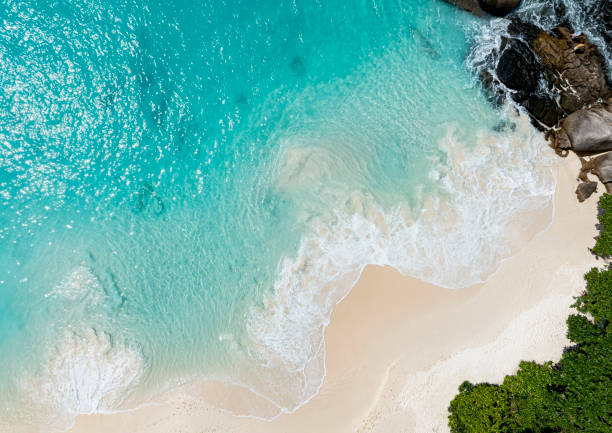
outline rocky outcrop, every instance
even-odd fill
[[[606,80],[604,61],[597,48],[583,35],[573,35],[566,27],[558,27],[552,33],[540,32],[533,41],[532,47],[539,59],[540,64],[548,71],[547,78],[560,94],[559,106],[567,113],[573,113],[588,104],[592,104],[601,98],[608,98],[611,93]]]
[[[583,160],[584,165],[580,175],[582,182],[575,191],[580,201],[587,199],[597,188],[597,184],[586,177],[588,173],[595,175],[605,184],[608,191],[612,193],[612,91],[606,72],[606,62],[595,45],[583,34],[571,30],[576,6],[583,9],[578,14],[593,20],[586,27],[603,31],[596,40],[608,44],[612,42],[612,0],[601,0],[582,5],[572,3],[568,9],[562,1],[551,1],[547,7],[510,15],[507,30],[501,34],[501,44],[487,56],[478,53],[481,83],[490,90],[494,101],[503,101],[504,97],[509,97],[528,112],[535,126],[545,131],[556,151],[564,157],[571,150],[584,157],[609,152],[588,160]],[[516,0],[445,0],[476,14],[506,15],[521,3]],[[522,15],[529,17],[538,11],[543,18],[529,19],[535,23],[557,23],[557,27],[549,31],[521,19]],[[602,50],[608,56],[612,55],[609,46],[603,46]]]
[[[551,138],[552,144],[557,152],[563,154],[570,150],[582,154],[591,154],[604,152],[612,150],[612,98],[603,103],[598,103],[570,114],[561,124],[561,128],[553,133]]]
[[[498,80],[510,91],[512,99],[524,107],[530,114],[536,125],[543,129],[551,128],[556,125],[567,115],[612,94],[607,82],[604,62],[597,48],[583,35],[573,35],[567,28],[559,27],[549,33],[532,24],[513,19],[508,28],[509,37],[505,37],[502,41],[495,70]]]
[[[536,90],[541,71],[538,61],[535,55],[527,44],[517,39],[506,39],[502,42],[501,53],[497,66],[497,77],[506,87],[518,93],[516,97],[519,101],[523,100]]]
[[[497,78],[510,92],[510,97],[516,102],[524,107],[530,114],[537,126],[550,127],[555,125],[564,114],[564,113],[551,94],[545,93],[538,90],[538,86],[545,76],[546,72],[539,62],[538,58],[528,43],[520,39],[505,38],[502,42],[500,49],[500,54],[497,62],[495,74]]]
[[[543,29],[534,24],[522,20],[518,17],[510,17],[510,22],[508,25],[508,33],[512,39],[519,39],[524,41],[530,46],[538,35],[543,31]]]
[[[520,5],[521,1],[519,0],[479,0],[479,4],[483,10],[495,16],[505,16]]]
[[[578,177],[582,182],[578,186],[576,192],[579,201],[584,201],[597,189],[593,187],[593,182],[588,179],[587,174],[594,174],[604,185],[608,193],[612,193],[612,97],[605,102],[598,103],[570,114],[562,123],[560,129],[554,131],[551,138],[552,145],[559,155],[564,156],[571,150],[580,155],[599,155],[589,159],[581,158],[582,167]]]
[[[612,193],[612,152],[608,152],[587,160],[581,157],[582,167],[579,177],[583,182],[579,187],[585,183],[589,183],[587,175],[588,173],[595,175],[604,185],[608,193]]]

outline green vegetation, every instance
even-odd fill
[[[612,255],[612,211],[605,212],[608,210],[612,210],[612,195],[607,194],[603,194],[600,200],[599,207],[600,205],[600,214],[598,218],[600,225],[600,235],[597,239],[594,247],[591,251],[600,256],[608,256]]]
[[[570,315],[567,321],[569,338],[574,345],[566,349],[559,363],[521,362],[517,373],[506,377],[501,385],[483,383],[474,385],[466,381],[459,388],[459,393],[452,401],[449,408],[449,425],[453,433],[471,433],[506,432],[519,433],[554,432],[612,432],[612,269],[607,267],[603,269],[593,268],[585,275],[586,289],[573,305],[580,313]],[[599,202],[600,235],[592,251],[599,256],[612,257],[612,196],[604,193]]]

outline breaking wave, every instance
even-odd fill
[[[72,424],[74,416],[78,414],[101,413],[116,410],[126,400],[142,372],[142,360],[139,352],[133,348],[113,346],[110,335],[90,329],[82,335],[74,334],[67,335],[62,345],[56,348],[50,356],[47,373],[37,380],[27,383],[28,395],[35,397],[38,404],[42,404],[46,422],[58,429],[66,429]]]
[[[401,204],[384,211],[369,197],[355,193],[344,209],[335,211],[332,219],[313,222],[310,234],[304,238],[296,256],[282,260],[272,294],[267,297],[263,306],[251,308],[247,334],[251,340],[250,355],[265,371],[284,374],[283,386],[272,385],[257,389],[277,404],[282,411],[292,411],[315,394],[323,380],[325,355],[323,332],[329,322],[334,306],[348,294],[367,264],[394,266],[404,274],[446,287],[459,288],[482,282],[519,243],[524,233],[520,217],[551,206],[555,186],[554,157],[547,147],[542,135],[535,130],[524,116],[514,115],[509,108],[507,115],[513,129],[500,133],[482,132],[475,147],[460,141],[452,129],[439,145],[448,159],[447,163],[435,165],[430,174],[440,185],[439,194],[428,198],[424,208],[418,215],[411,215],[410,209]],[[281,179],[293,178],[293,184],[310,180],[307,163],[295,164],[296,155],[290,150],[284,156],[287,170],[299,167],[298,172],[282,173]],[[317,171],[333,165],[319,161],[311,166]],[[306,160],[319,152],[298,150]]]

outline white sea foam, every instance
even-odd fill
[[[92,296],[96,297],[101,293],[102,289],[101,285],[98,279],[88,267],[84,265],[81,265],[76,268],[55,287],[54,287],[52,291],[46,294],[47,297],[54,295],[72,300],[76,300],[88,296]]]
[[[108,412],[119,408],[140,378],[143,368],[142,358],[139,352],[133,348],[116,346],[108,334],[90,329],[81,334],[71,333],[66,335],[61,344],[49,354],[46,370],[40,377],[26,379],[23,384],[24,392],[31,400],[28,405],[37,409],[33,412],[40,415],[45,428],[61,430],[70,428],[76,415],[81,414]]]
[[[515,219],[525,212],[535,211],[551,204],[555,185],[553,168],[554,156],[539,133],[531,126],[525,117],[513,115],[509,110],[509,115],[516,128],[501,134],[482,131],[476,146],[470,148],[455,138],[460,135],[450,130],[439,147],[446,153],[447,162],[436,164],[429,176],[439,180],[440,192],[429,200],[420,215],[411,218],[409,210],[401,204],[385,212],[369,197],[357,193],[350,198],[346,209],[334,212],[332,217],[313,222],[311,233],[303,241],[296,256],[283,258],[273,293],[265,299],[264,306],[251,309],[247,328],[250,341],[250,355],[264,372],[275,375],[275,380],[253,386],[287,412],[293,410],[316,393],[324,375],[324,349],[323,332],[330,319],[333,308],[350,290],[366,264],[391,265],[405,274],[447,287],[465,287],[482,281],[495,270],[501,260],[511,254],[522,232]],[[300,182],[300,173],[285,173],[278,177],[283,182],[291,178],[290,187]],[[286,167],[292,168],[308,166],[308,160],[298,164],[293,158]],[[324,154],[314,151],[301,153],[309,157]],[[320,171],[322,164],[310,164]]]

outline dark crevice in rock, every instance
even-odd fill
[[[479,4],[482,9],[492,15],[497,16],[504,16],[510,13],[520,5],[521,1],[519,0],[479,0]]]

